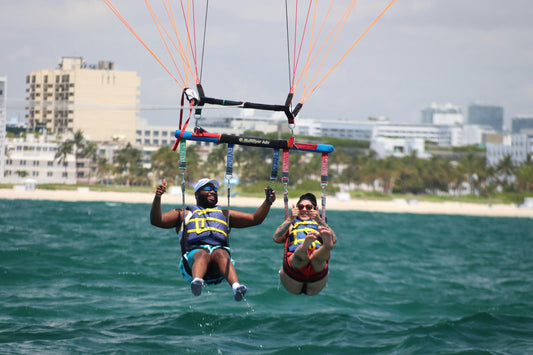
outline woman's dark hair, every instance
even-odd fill
[[[308,193],[301,195],[297,203],[297,206],[303,200],[309,200],[315,208],[316,210],[317,206],[317,201],[315,195],[311,193]]]

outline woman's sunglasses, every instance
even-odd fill
[[[211,186],[205,186],[200,189],[203,191],[213,191],[217,192],[219,190],[215,187]]]
[[[304,208],[308,210],[311,210],[315,207],[312,205],[299,205],[297,206],[299,210],[303,210]]]

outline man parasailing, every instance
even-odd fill
[[[276,200],[275,191],[265,188],[266,198],[254,213],[247,213],[229,209],[222,210],[218,205],[218,193],[219,183],[216,179],[203,178],[198,181],[194,188],[196,204],[185,209],[173,209],[165,213],[161,212],[161,197],[166,191],[166,180],[158,186],[152,205],[150,213],[151,224],[157,227],[166,229],[175,228],[180,236],[183,257],[180,265],[180,269],[185,279],[190,282],[193,295],[199,296],[205,284],[217,284],[225,278],[232,288],[236,301],[241,301],[244,297],[247,290],[246,286],[239,283],[236,271],[231,258],[229,244],[229,233],[232,228],[243,228],[255,226],[261,224],[269,213],[271,205]]]

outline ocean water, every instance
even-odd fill
[[[244,302],[234,302],[230,286],[225,283],[205,289],[200,297],[194,297],[178,271],[179,245],[174,231],[155,228],[149,224],[149,204],[134,204],[95,202],[14,201],[0,200],[0,354],[62,354],[81,353],[114,354],[139,353],[206,354],[533,354],[533,219],[327,211],[328,222],[336,231],[338,241],[332,253],[328,286],[317,296],[292,295],[279,286],[278,273],[282,259],[282,246],[274,243],[270,236],[283,218],[283,209],[274,209],[261,226],[232,230],[231,246],[240,281],[249,287]]]

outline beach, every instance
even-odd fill
[[[455,215],[465,215],[495,217],[510,217],[533,218],[533,208],[520,207],[516,205],[504,204],[485,204],[454,202],[425,202],[416,200],[396,199],[389,201],[383,201],[360,199],[337,199],[333,196],[327,198],[327,211],[360,211],[394,213],[434,214]],[[40,189],[28,190],[14,188],[12,189],[0,189],[0,199],[54,200],[61,201],[99,201],[129,203],[151,203],[154,197],[153,193],[127,192],[109,192],[93,191],[88,188],[79,188],[75,190],[44,190]],[[231,198],[231,207],[256,207],[262,203],[262,199],[258,198],[237,196]],[[182,202],[181,194],[165,194],[162,203],[181,206]],[[273,207],[283,208],[283,200],[279,195]],[[195,203],[193,194],[186,194],[186,204]],[[227,204],[226,197],[218,199],[221,205]],[[288,204],[295,203],[295,199],[290,199]]]

